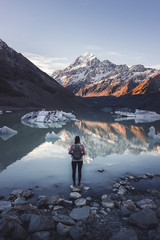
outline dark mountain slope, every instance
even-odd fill
[[[69,91],[56,82],[53,78],[49,76],[38,68],[26,58],[23,55],[8,47],[6,43],[0,40],[0,106],[25,107],[40,107],[53,108],[67,110],[73,110],[79,108],[84,107],[82,103]]]

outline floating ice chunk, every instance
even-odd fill
[[[45,137],[45,140],[48,142],[52,142],[53,143],[59,139],[59,138],[54,132],[53,130],[51,133],[47,133]]]
[[[8,139],[18,133],[16,132],[18,131],[16,131],[12,129],[7,127],[8,126],[2,126],[4,127],[0,128],[0,137],[4,140],[8,140]]]
[[[155,129],[152,125],[149,129],[149,131],[148,136],[152,138],[153,138],[154,141],[160,141],[160,134],[157,134],[156,136],[155,131]]]
[[[11,113],[13,111],[8,110],[4,111],[7,113]]]
[[[122,116],[124,117],[116,118],[115,121],[131,120],[135,120],[136,123],[155,122],[154,121],[160,120],[160,114],[157,114],[156,112],[144,110],[140,110],[136,109],[135,113],[128,112],[116,111],[115,110],[115,114]]]
[[[64,113],[66,112],[56,110],[52,111],[47,111],[43,110],[41,111],[35,112],[31,112],[24,115],[21,119],[22,123],[29,126],[32,125],[32,127],[39,127],[41,125],[38,123],[42,123],[45,125],[44,128],[49,127],[57,127],[57,128],[61,127],[67,122],[72,121],[76,121],[76,116],[71,113]],[[37,126],[38,124],[39,126]]]

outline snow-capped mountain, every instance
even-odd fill
[[[55,80],[65,87],[71,90],[75,94],[79,96],[85,97],[104,96],[112,95],[115,96],[119,96],[127,94],[145,80],[158,72],[158,70],[150,68],[146,68],[142,65],[136,65],[129,67],[125,64],[121,65],[117,65],[107,60],[101,61],[95,57],[92,53],[85,53],[77,58],[73,63],[63,70],[55,71],[52,76]]]

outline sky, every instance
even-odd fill
[[[79,56],[87,52],[93,53],[98,59],[103,60],[107,59],[116,64],[126,64],[130,66],[137,64],[154,67],[160,69],[160,16],[159,12],[160,6],[160,0],[0,0],[0,38],[16,51],[21,53],[33,62],[44,71],[50,74],[57,69],[63,69],[75,60]]]

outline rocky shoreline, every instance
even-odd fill
[[[71,192],[67,200],[59,195],[43,196],[45,195],[38,196],[34,204],[32,200],[34,195],[33,189],[29,189],[25,191],[16,188],[8,197],[0,195],[0,240],[24,240],[22,239],[31,240],[81,240],[79,239],[88,240],[99,240],[103,239],[116,240],[156,240],[160,239],[160,191],[153,189],[147,189],[144,191],[139,191],[133,186],[136,181],[146,180],[156,178],[160,178],[160,174],[147,174],[136,176],[126,176],[115,180],[112,193],[93,198],[89,196],[89,187],[75,188],[71,185]],[[88,195],[85,199],[83,196],[84,192]]]

